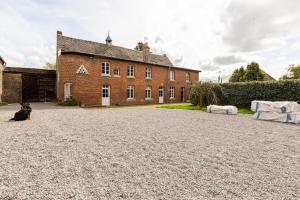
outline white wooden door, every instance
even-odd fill
[[[159,87],[159,103],[164,103],[164,92],[163,87]]]
[[[108,85],[103,85],[102,88],[102,106],[110,106],[110,86]]]

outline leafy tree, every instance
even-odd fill
[[[134,49],[134,50],[141,51],[143,51],[143,44],[140,40],[139,43],[138,41]]]
[[[254,81],[264,81],[269,80],[269,79],[265,72],[264,72],[260,69],[259,64],[255,62],[251,62],[251,63],[247,65],[246,69],[243,68],[245,67],[240,67],[240,68],[235,70],[229,80],[229,82],[235,82]]]
[[[47,62],[45,66],[43,67],[46,69],[52,70],[56,70],[56,64],[54,64]]]
[[[293,65],[289,67],[288,71],[289,73],[285,75],[284,75],[279,79],[281,80],[296,79],[300,79],[300,65]]]
[[[210,82],[199,82],[195,84],[194,84],[192,88],[191,87],[190,95],[191,103],[194,105],[202,106],[206,106],[212,104],[216,104],[220,103],[220,99],[222,95],[222,90],[220,85]]]

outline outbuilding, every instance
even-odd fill
[[[56,70],[39,69],[33,68],[9,67],[4,67],[2,74],[3,79],[2,84],[2,101],[9,103],[34,102],[41,102],[52,101],[56,99],[55,87],[56,81]]]

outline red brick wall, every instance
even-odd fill
[[[58,59],[59,80],[58,81],[59,86],[58,97],[63,100],[64,96],[64,83],[68,82],[72,82],[72,95],[74,99],[88,106],[92,106],[101,105],[101,99],[102,85],[106,84],[110,85],[110,101],[111,105],[126,105],[135,104],[158,103],[158,94],[159,86],[164,86],[164,102],[167,103],[180,102],[180,91],[181,87],[185,87],[185,102],[188,98],[188,93],[192,83],[198,80],[198,72],[185,70],[175,69],[175,81],[169,81],[169,68],[151,65],[152,69],[152,80],[145,79],[145,73],[147,64],[125,61],[115,60],[96,57],[91,57],[82,55],[68,54],[61,54]],[[110,63],[110,77],[105,77],[101,76],[101,68],[102,62],[106,62]],[[128,85],[134,85],[135,89],[135,100],[127,101],[127,89]],[[133,65],[135,68],[135,78],[127,78],[127,68],[129,64]],[[145,90],[147,86],[152,86],[152,101],[145,100]],[[77,70],[83,63],[89,74],[83,75],[76,74]],[[175,87],[175,100],[170,100],[168,91],[170,87]],[[113,71],[116,67],[120,68],[120,77],[113,77]],[[191,77],[191,83],[187,83],[185,77],[185,72],[189,72]]]

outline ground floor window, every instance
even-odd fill
[[[67,99],[71,99],[72,97],[72,83],[65,83],[64,86],[64,99],[66,100]]]
[[[127,91],[127,98],[129,99],[133,99],[134,97],[134,86],[130,85],[129,84]]]
[[[151,91],[151,87],[149,85],[147,88],[146,86],[145,93],[145,99],[151,99],[152,95]]]
[[[171,99],[175,98],[175,87],[170,87],[169,92],[169,96]]]

